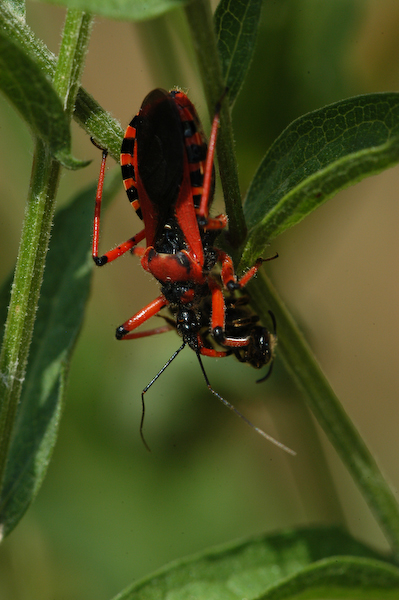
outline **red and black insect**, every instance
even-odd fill
[[[158,280],[161,286],[161,294],[115,330],[117,339],[135,339],[169,331],[172,325],[167,317],[164,325],[142,332],[134,331],[163,308],[168,307],[173,315],[172,323],[183,340],[182,344],[142,392],[144,419],[144,394],[186,345],[195,351],[208,388],[227,406],[265,437],[271,438],[253,425],[211,387],[200,356],[222,357],[234,353],[240,361],[251,363],[247,350],[259,344],[249,337],[254,331],[254,321],[246,326],[235,314],[230,318],[229,310],[240,310],[230,299],[227,308],[223,292],[231,297],[235,290],[242,289],[258,270],[264,260],[260,259],[238,280],[235,274],[231,257],[214,245],[217,235],[227,226],[227,217],[223,214],[211,219],[209,212],[214,192],[214,168],[213,163],[219,120],[220,104],[216,108],[209,141],[207,145],[196,110],[183,91],[155,89],[146,96],[139,111],[126,129],[120,156],[123,180],[128,199],[145,225],[140,232],[116,248],[101,256],[98,255],[100,212],[107,151],[104,149],[96,198],[93,240],[93,260],[100,267],[129,251],[140,258],[142,266]],[[271,356],[265,354],[264,364],[271,360]],[[218,276],[212,273],[215,267],[219,272]],[[136,245],[145,239],[145,246]],[[204,324],[208,333],[204,334]]]

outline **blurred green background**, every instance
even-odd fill
[[[273,377],[262,385],[254,384],[258,373],[232,359],[204,359],[212,386],[259,426],[298,452],[294,459],[263,440],[208,394],[193,352],[184,351],[147,395],[146,438],[153,452],[148,453],[140,441],[141,390],[180,344],[175,333],[121,344],[114,339],[115,328],[158,294],[157,285],[132,256],[96,271],[85,323],[74,357],[61,431],[48,475],[31,509],[0,549],[0,600],[107,600],[130,583],[174,559],[218,543],[256,533],[305,524],[343,522],[355,536],[381,550],[387,546],[365,504],[327,441],[312,420],[277,357]],[[272,279],[302,327],[330,382],[396,490],[399,484],[397,463],[398,383],[398,193],[399,171],[398,167],[346,190],[272,244],[270,254],[278,251],[280,258],[266,265]],[[242,190],[246,189],[267,147],[289,122],[305,112],[354,94],[399,89],[399,4],[394,0],[337,0],[331,3],[314,0],[290,0],[265,3],[256,56],[233,114]],[[96,19],[82,85],[125,126],[152,87],[187,87],[207,130],[210,124],[182,13],[175,12],[156,21],[133,25]],[[33,148],[29,133],[14,110],[0,97],[0,227],[1,277],[7,276],[15,261],[29,180]],[[63,172],[58,203],[66,203],[73,192],[98,176],[99,154],[82,131],[74,124],[74,155],[94,162],[80,172]],[[104,219],[101,245],[104,251],[134,234],[140,226],[126,199],[122,190]],[[28,23],[56,53],[65,11],[47,5],[28,2]],[[335,487],[331,486],[324,459],[328,464]]]

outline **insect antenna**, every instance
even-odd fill
[[[276,319],[274,314],[270,309],[268,312],[271,318],[273,326],[273,334],[276,335],[277,333],[277,324]]]
[[[211,393],[217,397],[225,406],[231,410],[248,425],[263,437],[272,443],[288,453],[294,456],[296,455],[296,452],[274,438],[266,433],[251,422],[240,412],[230,403],[225,399],[217,392],[211,386],[203,365],[199,351],[196,353],[204,378],[207,386]]]
[[[268,379],[270,376],[272,372],[274,361],[272,361],[265,375],[259,379],[256,380],[256,383],[261,383]]]
[[[176,350],[164,365],[146,386],[142,391],[141,395],[142,405],[142,413],[140,425],[140,435],[143,443],[147,450],[151,452],[151,450],[146,441],[144,437],[143,430],[145,414],[145,405],[144,396],[145,394],[166,369],[177,356],[184,348],[186,346],[186,342],[183,342],[181,346]]]

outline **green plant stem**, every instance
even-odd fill
[[[211,118],[213,118],[216,105],[221,98],[225,88],[219,57],[212,13],[208,0],[194,0],[185,6],[185,11],[190,29]],[[226,209],[229,219],[229,241],[232,247],[236,249],[242,245],[246,236],[246,228],[238,179],[237,163],[235,158],[233,134],[230,109],[227,100],[222,103],[221,118],[221,125],[218,136],[217,148],[220,173]]]
[[[302,334],[267,277],[263,273],[249,285],[252,303],[259,315],[266,315],[270,308],[275,315],[278,325],[278,352],[304,396],[307,403],[344,463],[358,486],[375,516],[392,548],[395,559],[399,562],[399,506],[390,488],[365,444],[351,421],[348,417],[320,368]]]
[[[8,451],[24,377],[40,290],[44,266],[54,209],[54,200],[59,178],[60,165],[49,156],[43,144],[38,140],[35,150],[30,189],[18,256],[0,360],[0,400],[0,481],[3,481]]]
[[[42,142],[37,139],[34,157],[30,187],[26,212],[21,238],[10,303],[0,358],[0,485],[3,482],[8,452],[23,382],[39,297],[55,205],[55,199],[60,173],[60,164],[53,159]],[[61,98],[67,111],[72,114],[84,57],[87,48],[91,17],[79,11],[72,10],[67,13],[62,44],[60,50],[60,56],[54,76],[54,86]]]

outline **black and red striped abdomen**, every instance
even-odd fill
[[[147,95],[138,113],[127,127],[122,145],[120,159],[124,184],[129,200],[140,218],[144,220],[148,245],[153,245],[168,220],[176,216],[176,204],[186,204],[189,211],[198,208],[201,198],[207,146],[196,110],[183,91],[174,90],[169,93],[161,89],[155,89]],[[187,218],[195,219],[194,213]],[[193,221],[192,226],[198,227]]]

